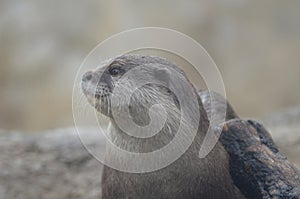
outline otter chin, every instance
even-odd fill
[[[110,141],[116,146],[127,151],[137,153],[146,153],[158,150],[170,143],[176,136],[182,124],[196,130],[196,134],[189,146],[179,158],[161,169],[143,173],[133,173],[121,171],[104,165],[103,169],[101,185],[103,199],[114,199],[125,198],[132,199],[149,198],[180,199],[184,198],[189,199],[197,198],[212,199],[276,198],[300,198],[300,173],[279,151],[268,132],[258,122],[241,120],[227,101],[218,94],[205,91],[197,92],[183,71],[174,63],[162,58],[150,56],[136,55],[123,55],[105,62],[104,66],[88,72],[83,75],[81,84],[82,90],[88,101],[99,113],[109,117],[110,121],[108,132]],[[226,110],[226,121],[220,138],[207,156],[199,159],[199,151],[207,132],[212,115],[219,117],[218,112]],[[149,131],[137,132],[144,135],[130,134],[135,132],[126,131],[118,125],[117,119],[129,119],[136,125],[142,127],[152,124],[152,119],[158,118],[158,124],[164,114],[165,120],[155,135]],[[121,157],[107,148],[106,157],[114,159]],[[122,164],[132,163],[130,158],[122,157]],[[183,131],[186,137],[190,137],[191,131]],[[196,103],[192,103],[191,96],[195,96]],[[178,98],[178,91],[185,100]],[[180,82],[186,82],[188,86],[182,86]],[[165,155],[155,161],[164,160]],[[187,117],[184,111],[192,116],[191,118]],[[199,121],[193,122],[200,114]],[[172,78],[175,72],[177,74],[176,78]],[[140,82],[150,82],[145,84]],[[215,103],[215,107],[210,106]],[[178,147],[182,147],[179,142]]]

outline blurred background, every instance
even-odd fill
[[[190,36],[202,44],[215,61],[220,70],[223,77],[228,98],[239,114],[243,117],[261,118],[280,110],[291,109],[300,105],[300,94],[299,90],[300,82],[300,0],[266,0],[262,1],[238,0],[209,0],[203,1],[189,0],[185,1],[177,0],[154,1],[120,0],[101,1],[91,0],[82,1],[76,0],[53,1],[39,0],[20,1],[16,0],[0,0],[0,129],[7,129],[20,130],[24,132],[34,132],[45,129],[73,126],[72,109],[72,89],[76,72],[84,58],[97,44],[113,34],[132,28],[147,26],[157,26],[175,29]]]

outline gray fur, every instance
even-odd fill
[[[209,124],[206,113],[198,96],[198,103],[201,116],[199,124],[198,132],[192,144],[186,152],[177,160],[165,168],[155,171],[147,173],[128,173],[116,170],[105,166],[102,178],[102,198],[128,198],[132,199],[145,198],[206,198],[242,199],[245,198],[239,191],[232,181],[229,170],[229,162],[228,155],[221,144],[217,143],[213,150],[206,158],[200,159],[198,153]],[[111,119],[110,132],[111,141],[118,146],[128,151],[143,153],[159,149],[172,140],[177,130],[180,123],[180,106],[170,91],[165,87],[153,85],[147,85],[135,92],[132,98],[132,103],[130,107],[130,112],[134,122],[140,125],[146,125],[149,121],[148,110],[150,106],[158,102],[166,108],[168,116],[164,127],[159,133],[152,137],[144,139],[129,136],[120,129],[115,123],[111,113],[110,94],[118,82],[119,77],[113,77],[109,75],[108,71],[110,67],[121,67],[124,71],[121,75],[125,74],[129,70],[142,64],[163,65],[171,67],[181,73],[183,78],[187,78],[182,70],[173,63],[158,57],[135,55],[124,55],[114,59],[110,64],[94,71],[92,80],[83,83],[82,87],[85,94],[89,99],[90,103],[95,106],[97,110]],[[89,90],[89,87],[93,87],[97,86],[94,93]],[[130,87],[124,84],[124,94]],[[118,110],[123,111],[122,104],[119,104]],[[115,156],[108,151],[107,156]],[[192,113],[194,107],[188,107]],[[153,76],[162,79],[161,75]],[[128,80],[128,84],[134,83]]]

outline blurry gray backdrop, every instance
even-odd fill
[[[111,0],[107,1],[85,0],[65,0],[61,1],[31,0],[24,1],[12,0],[0,0],[0,129],[14,129],[32,132],[45,129],[69,126],[73,125],[71,102],[73,82],[78,68],[88,52],[100,42],[113,34],[132,28],[147,26],[158,26],[174,29],[189,35],[203,45],[215,61],[221,72],[224,80],[228,98],[241,116],[246,117],[262,117],[279,110],[300,106],[300,53],[300,0],[266,0],[262,1],[250,0],[185,0],[144,1],[136,0]]]

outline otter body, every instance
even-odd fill
[[[162,198],[167,199],[197,199],[201,198],[206,199],[243,199],[244,197],[235,186],[228,171],[229,164],[227,155],[223,150],[219,143],[206,159],[199,159],[196,154],[192,155],[185,154],[173,163],[165,168],[148,173],[129,173],[116,170],[106,166],[104,166],[102,179],[102,199],[115,198],[141,199],[139,198],[150,199]]]
[[[199,123],[197,134],[193,142],[186,152],[178,159],[166,167],[155,171],[144,173],[128,173],[104,166],[102,177],[102,199],[113,199],[126,198],[130,199],[151,198],[164,198],[176,199],[189,198],[242,199],[245,197],[239,191],[232,181],[229,170],[229,162],[227,153],[221,144],[217,143],[212,152],[205,158],[201,159],[198,157],[199,149],[209,125],[206,113],[203,107],[200,97],[197,94],[197,99],[201,116]],[[92,72],[88,72],[84,75],[82,88],[84,93],[87,97],[92,105],[101,113],[107,116],[111,119],[111,126],[109,131],[109,135],[113,143],[124,150],[141,153],[152,151],[162,147],[173,139],[180,123],[180,108],[176,100],[170,91],[165,88],[154,85],[148,85],[143,88],[136,95],[132,97],[134,102],[130,105],[130,112],[133,119],[138,124],[144,125],[148,119],[148,110],[151,105],[159,103],[167,108],[168,118],[164,127],[158,134],[149,138],[135,138],[122,131],[115,122],[111,110],[109,97],[118,81],[126,72],[137,66],[144,64],[164,65],[173,68],[182,74],[183,79],[186,77],[182,70],[174,64],[164,59],[156,57],[133,55],[124,55],[113,60],[107,65]],[[105,154],[109,157],[114,157],[114,154],[109,151]],[[167,73],[162,77],[167,79]],[[160,73],[165,73],[159,68]],[[88,89],[93,88],[93,92]],[[121,106],[119,110],[123,110]]]
[[[209,124],[208,117],[226,108],[223,103],[211,110],[209,99],[209,93],[203,92],[198,94],[192,85],[191,91],[197,96],[197,108],[201,117],[196,126],[197,131],[196,135],[188,149],[176,160],[164,168],[144,173],[129,173],[104,166],[102,177],[102,199],[138,199],[142,198],[187,199],[199,198],[208,199],[280,198],[288,195],[285,191],[287,186],[291,190],[287,198],[295,198],[300,197],[299,188],[299,172],[273,148],[275,147],[271,138],[265,131],[257,127],[252,128],[250,123],[241,122],[229,104],[227,108],[226,123],[225,133],[205,158],[199,158],[199,150],[207,131]],[[171,81],[169,67],[180,73],[179,79],[184,79],[189,82],[183,71],[175,64],[158,57],[135,55],[123,55],[112,60],[104,66],[93,71],[85,73],[82,80],[82,89],[89,102],[93,105],[98,112],[110,118],[109,138],[111,143],[124,150],[136,153],[146,153],[158,150],[172,141],[181,124],[181,112],[183,108],[187,108],[190,114],[194,111],[195,107],[183,107],[171,90],[167,88]],[[165,109],[167,116],[166,122],[158,134],[144,138],[140,138],[129,135],[120,128],[116,121],[112,110],[117,110],[117,115],[122,113],[128,109],[129,113],[123,117],[131,117],[133,122],[142,127],[150,123],[149,108],[158,103]],[[136,80],[129,77],[122,84],[120,79],[125,76],[128,71],[145,64],[148,66],[144,68],[145,76],[149,75],[148,79],[154,79],[165,82],[164,86],[149,83],[136,90],[130,98],[130,104],[123,104],[122,99],[116,104],[112,104],[112,93],[120,84],[124,97],[133,90],[129,85],[134,85]],[[106,153],[106,157],[118,160],[119,156],[108,148]],[[286,184],[274,182],[270,187],[269,179],[286,179]],[[253,153],[252,145],[257,146],[259,157],[252,157]],[[122,157],[122,164],[127,165],[132,160]],[[286,171],[281,169],[274,172],[276,161],[280,164],[275,168],[287,168]],[[284,178],[278,175],[280,171],[286,177]],[[270,178],[268,176],[273,173],[277,174]],[[137,80],[144,77],[136,75]],[[245,159],[244,154],[250,154]],[[268,175],[262,175],[266,170]],[[219,96],[214,99],[222,100]],[[258,170],[260,175],[256,177]],[[234,128],[243,126],[244,128]],[[262,160],[267,162],[262,164]],[[287,177],[291,175],[296,177]],[[243,135],[250,135],[249,137]]]

